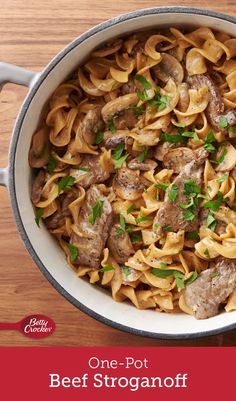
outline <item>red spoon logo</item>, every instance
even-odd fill
[[[0,330],[17,330],[26,336],[31,338],[38,339],[46,337],[52,334],[56,327],[55,323],[52,319],[45,315],[37,314],[33,314],[35,315],[30,315],[24,318],[20,321],[16,323],[0,323]]]

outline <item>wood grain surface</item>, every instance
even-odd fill
[[[232,331],[222,335],[210,337],[204,339],[184,341],[171,341],[143,338],[125,333],[106,326],[81,312],[67,301],[47,282],[29,256],[16,230],[9,203],[7,192],[4,188],[0,188],[0,321],[17,321],[28,314],[37,313],[43,313],[53,318],[57,326],[55,333],[51,336],[42,340],[29,340],[18,332],[10,331],[0,332],[0,345],[19,345],[24,346],[41,345],[96,346],[100,345],[119,346],[123,345],[134,346],[140,345],[182,346],[186,345],[195,346],[231,346],[236,345],[236,331]],[[97,0],[90,1],[82,0],[0,0],[0,61],[12,63],[37,71],[41,70],[65,45],[87,29],[109,18],[137,9],[165,5],[197,6],[216,10],[236,16],[236,0],[222,0],[218,2],[213,0],[185,1],[170,0],[166,3],[159,0],[152,1],[122,0],[117,1]],[[0,95],[0,167],[6,167],[8,147],[14,122],[28,89],[7,83]]]

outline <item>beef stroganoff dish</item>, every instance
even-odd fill
[[[33,136],[29,154],[29,163],[33,171],[31,199],[35,208],[35,220],[39,227],[42,219],[49,232],[56,238],[65,253],[68,263],[78,276],[87,278],[90,282],[108,289],[115,301],[129,300],[138,308],[174,313],[183,312],[194,315],[198,319],[210,318],[224,310],[228,312],[236,309],[236,204],[235,193],[236,171],[236,39],[203,26],[190,32],[172,27],[162,31],[154,30],[138,32],[122,39],[116,38],[91,53],[87,61],[53,92],[38,129]]]

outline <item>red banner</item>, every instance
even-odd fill
[[[1,399],[8,401],[22,400],[27,401],[54,401],[86,401],[90,400],[103,401],[109,400],[116,401],[137,401],[141,400],[154,401],[190,401],[209,400],[220,401],[229,397],[233,399],[235,374],[234,363],[236,356],[236,348],[184,348],[160,347],[108,348],[75,348],[71,347],[55,348],[2,348],[0,349],[1,363]]]

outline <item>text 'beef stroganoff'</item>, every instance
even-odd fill
[[[72,77],[57,88],[50,99],[45,118],[32,139],[28,162],[35,172],[31,198],[36,210],[36,224],[42,218],[49,231],[57,238],[67,257],[67,261],[80,277],[87,276],[91,282],[109,288],[115,301],[129,300],[138,308],[153,308],[159,311],[192,313],[198,319],[214,316],[223,307],[228,311],[236,309],[236,204],[235,193],[236,169],[236,40],[223,33],[201,27],[189,33],[174,28],[161,32],[153,31],[136,33],[125,39],[117,39],[106,44],[103,49],[94,51],[87,62],[74,73]]]

